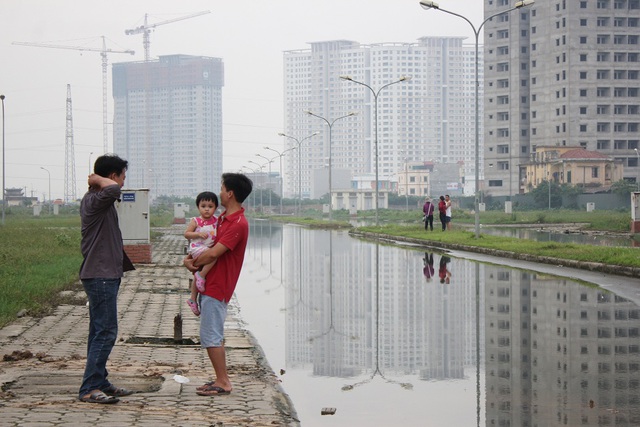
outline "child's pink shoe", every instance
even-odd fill
[[[197,303],[191,299],[189,299],[188,298],[187,303],[191,309],[194,314],[194,315],[198,316],[200,315],[200,311]]]
[[[200,293],[204,292],[205,288],[205,282],[206,282],[204,278],[203,279],[199,273],[200,272],[195,272],[194,276],[195,280],[195,285],[197,289]]]

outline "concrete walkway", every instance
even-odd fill
[[[186,304],[190,274],[181,265],[184,243],[183,226],[162,229],[163,237],[153,245],[153,265],[136,265],[137,270],[125,274],[119,296],[119,337],[108,364],[110,379],[116,385],[136,390],[136,394],[123,398],[115,405],[86,404],[76,399],[84,367],[88,326],[88,311],[84,291],[70,292],[66,296],[67,304],[57,307],[51,316],[40,318],[23,317],[0,331],[0,388],[0,426],[102,425],[107,426],[298,426],[295,410],[255,340],[243,326],[235,300],[231,303],[226,325],[226,344],[228,368],[234,388],[230,395],[212,398],[197,396],[194,388],[212,379],[213,371],[205,352],[198,345],[198,318],[193,315]],[[174,316],[181,314],[183,322],[183,345],[174,345]],[[175,375],[187,377],[191,382],[181,384],[174,379]]]

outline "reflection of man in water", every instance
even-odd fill
[[[434,263],[433,254],[431,253],[425,252],[425,256],[423,259],[424,266],[423,271],[425,278],[427,282],[431,282],[432,278],[434,274]]]
[[[443,255],[440,260],[439,265],[439,273],[440,283],[444,283],[449,284],[450,282],[451,273],[448,266],[451,261],[451,258],[447,256]]]

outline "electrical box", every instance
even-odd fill
[[[149,197],[149,189],[122,189],[121,194],[121,200],[116,203],[116,207],[119,219],[119,224],[122,234],[124,245],[146,244],[150,243]]]
[[[640,192],[631,192],[631,232],[634,234],[640,233]]]
[[[189,205],[185,203],[174,203],[174,218],[185,218],[185,215],[190,209]]]
[[[640,192],[632,192],[631,195],[631,217],[632,221],[640,221]]]

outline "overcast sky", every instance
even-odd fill
[[[150,24],[209,10],[210,14],[159,26],[151,34],[151,58],[177,53],[222,58],[225,65],[225,84],[223,90],[224,171],[238,170],[258,153],[264,154],[263,146],[282,147],[284,143],[277,133],[283,131],[282,51],[307,48],[309,42],[345,39],[365,44],[387,42],[415,42],[422,36],[468,36],[473,43],[473,33],[469,25],[459,18],[432,10],[424,11],[417,0],[271,0],[238,0],[216,1],[192,0],[102,0],[3,0],[0,7],[0,93],[5,95],[5,112],[6,188],[27,187],[27,195],[48,196],[49,175],[41,167],[50,170],[52,198],[63,198],[65,169],[66,87],[70,83],[72,93],[77,197],[85,192],[90,155],[93,161],[102,151],[102,74],[100,53],[71,50],[11,45],[13,41],[44,43],[101,49],[101,35],[107,38],[107,48],[115,50],[135,50],[135,56],[113,53],[108,56],[109,63],[145,59],[141,35],[125,35],[124,30],[141,25],[147,12]],[[440,0],[440,6],[465,15],[474,23],[482,22],[482,0]],[[111,70],[108,66],[108,120],[112,121]],[[109,127],[109,144],[112,149],[112,131]]]

